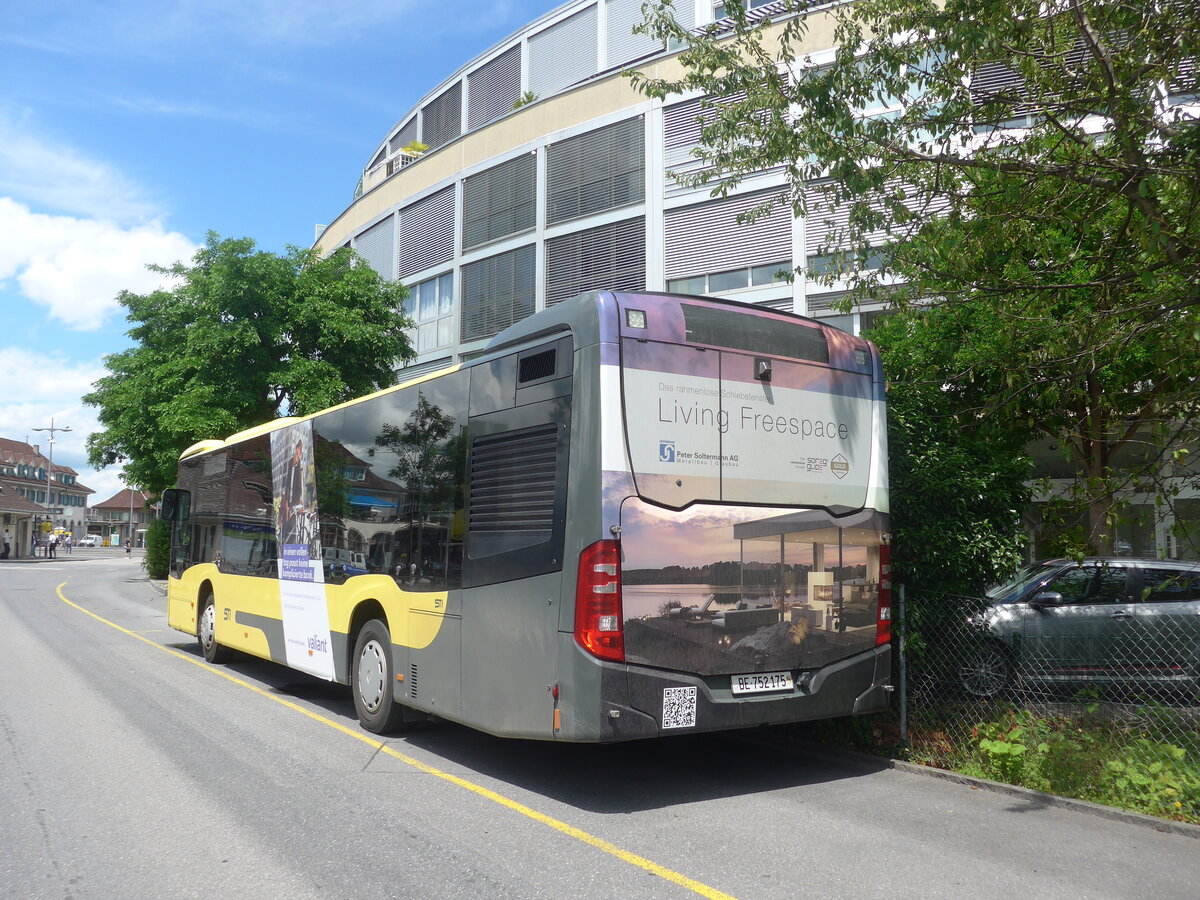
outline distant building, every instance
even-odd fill
[[[53,528],[65,529],[77,539],[87,532],[88,498],[95,492],[78,481],[78,473],[71,467],[51,462],[40,450],[39,446],[7,438],[0,437],[0,527],[7,527],[13,536],[21,556],[28,555],[34,532],[40,533],[44,522],[50,522]]]
[[[123,545],[126,539],[132,539],[134,547],[144,546],[145,532],[156,513],[152,505],[157,501],[143,491],[126,488],[104,501],[93,505],[90,532],[108,541],[113,545]]]

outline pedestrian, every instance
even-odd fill
[[[3,533],[2,542],[2,551],[0,551],[0,559],[10,559],[11,534],[7,528],[5,528]]]
[[[129,538],[127,538],[124,543],[125,551],[125,558],[130,560],[131,556],[131,550],[132,546]]]
[[[71,554],[72,550],[73,542],[72,535],[68,534],[65,538],[64,544],[67,554]]]
[[[56,558],[56,553],[58,542],[58,535],[51,533],[48,543],[48,557],[52,558]]]

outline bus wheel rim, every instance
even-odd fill
[[[200,637],[202,645],[206,647],[210,647],[214,639],[215,621],[215,613],[213,605],[211,603],[205,606],[201,617],[200,632]]]
[[[385,696],[386,665],[382,647],[377,641],[371,640],[364,645],[360,656],[358,674],[358,689],[361,700],[368,711],[373,713],[379,709]]]

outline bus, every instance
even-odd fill
[[[205,659],[215,664],[239,651],[349,686],[361,726],[382,735],[419,720],[446,719],[503,737],[576,742],[610,742],[867,713],[887,707],[890,689],[890,585],[884,383],[878,350],[867,341],[801,316],[726,300],[656,293],[589,292],[536,313],[500,332],[477,358],[304,418],[281,418],[226,438],[200,442],[181,454],[176,487],[164,493],[163,516],[173,524],[167,613],[171,627],[197,637]]]

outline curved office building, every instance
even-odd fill
[[[474,59],[432,89],[390,129],[368,160],[351,205],[321,233],[316,244],[324,250],[350,244],[383,275],[410,286],[417,358],[406,375],[445,365],[481,349],[488,338],[526,315],[591,288],[664,290],[725,296],[834,320],[843,329],[856,331],[862,317],[831,315],[829,287],[777,279],[824,242],[824,230],[794,218],[786,205],[746,226],[735,218],[786,184],[781,172],[763,172],[723,200],[679,186],[668,172],[694,171],[700,97],[653,101],[636,91],[621,71],[634,64],[675,71],[674,53],[632,29],[641,21],[641,0],[573,0],[549,12]],[[676,0],[677,17],[692,27],[711,23],[722,7],[707,0]],[[815,14],[809,33],[813,58],[832,51],[828,36]],[[756,15],[778,12],[778,5],[750,2]]]

